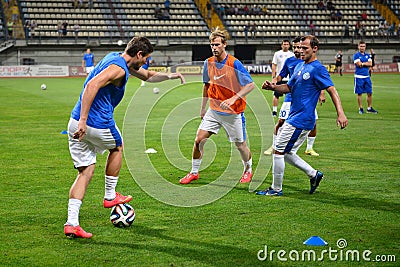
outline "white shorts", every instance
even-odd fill
[[[283,102],[283,103],[280,109],[279,115],[279,119],[281,119],[286,120],[288,117],[290,111],[291,103],[292,102]],[[315,117],[317,121],[318,117],[318,116],[316,108],[315,110]]]
[[[298,129],[285,121],[281,128],[280,129],[275,141],[274,148],[277,151],[281,153],[290,153],[295,154],[306,139],[310,131],[311,130],[308,130]]]
[[[96,153],[103,154],[107,150],[113,149],[117,147],[122,145],[122,137],[120,132],[117,126],[110,128],[103,129],[99,129],[87,126],[87,133],[80,143],[78,139],[73,139],[73,133],[77,130],[78,126],[78,122],[74,119],[70,118],[68,125],[68,132],[69,148],[72,159],[74,163],[75,168],[81,167],[85,167],[96,163]]]
[[[94,68],[94,66],[89,66],[91,67],[86,67],[86,73],[89,74]]]
[[[245,118],[243,113],[239,114],[221,114],[215,111],[208,109],[200,125],[199,124],[199,129],[211,132],[217,135],[222,126],[225,130],[228,138],[230,142],[238,142],[243,143],[246,139],[246,123]]]
[[[285,121],[288,117],[290,110],[291,102],[283,102],[281,107],[280,110],[279,115],[279,119],[284,119]]]

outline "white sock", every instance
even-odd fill
[[[302,159],[296,154],[285,154],[285,161],[294,166],[298,168],[304,172],[311,178],[315,176],[317,171],[318,170],[313,169],[309,164]]]
[[[104,198],[110,200],[114,199],[116,196],[116,192],[115,190],[118,180],[119,177],[105,175],[105,193]]]
[[[201,163],[202,159],[192,159],[192,168],[191,173],[194,174],[199,172],[199,170]]]
[[[278,106],[273,106],[273,111],[276,112],[277,112],[277,110]]]
[[[307,146],[306,150],[309,150],[313,148],[313,145],[316,137],[307,137]]]
[[[248,172],[252,173],[252,158],[251,158],[246,162],[242,160],[244,167],[244,172]]]
[[[82,202],[81,200],[77,199],[70,198],[68,204],[68,218],[66,224],[74,226],[78,226],[79,224],[79,213]]]
[[[283,180],[285,165],[284,155],[274,154],[273,155],[273,163],[272,170],[273,178],[273,182],[271,187],[276,191],[281,191],[282,189]]]

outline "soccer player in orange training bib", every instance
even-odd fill
[[[202,160],[204,143],[212,134],[216,134],[223,126],[230,142],[234,142],[240,153],[244,166],[244,170],[240,182],[245,183],[250,182],[252,178],[252,158],[250,150],[246,142],[246,130],[244,113],[246,106],[246,100],[245,96],[254,89],[254,83],[250,75],[239,60],[226,52],[227,40],[226,31],[222,31],[217,27],[210,35],[209,40],[213,56],[205,60],[203,72],[203,97],[200,115],[202,120],[197,132],[192,153],[192,169],[185,177],[180,180],[180,184],[187,184],[199,178],[199,170]],[[209,99],[209,107],[206,111],[206,105]]]

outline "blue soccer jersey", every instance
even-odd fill
[[[125,87],[129,77],[129,69],[125,60],[119,52],[112,52],[107,55],[98,63],[94,69],[88,76],[84,84],[83,89],[75,106],[71,113],[71,117],[76,120],[80,120],[81,102],[84,91],[88,82],[105,69],[111,65],[116,65],[122,68],[125,72],[125,79],[123,82],[122,86],[118,87],[112,84],[109,84],[104,87],[100,88],[95,98],[94,99],[89,112],[87,121],[87,125],[95,128],[102,129],[108,128],[114,125],[115,123],[113,116],[114,109],[119,104],[123,97],[125,91]]]
[[[359,52],[357,52],[357,53],[353,55],[353,60],[354,64],[358,62],[359,62],[366,63],[364,62],[372,61],[371,56],[370,54],[366,53],[363,54]],[[369,68],[367,67],[363,67],[361,68],[356,66],[355,69],[355,77],[358,78],[365,78],[369,77]]]
[[[286,59],[281,71],[280,70],[279,76],[283,77],[287,77],[289,75],[290,78],[293,74],[293,72],[297,64],[298,64],[303,61],[302,60],[293,56],[291,57]],[[291,102],[292,100],[291,93],[287,93],[285,97],[284,102]]]
[[[85,60],[85,65],[86,67],[90,67],[94,66],[94,55],[91,53],[85,53],[83,57],[84,62]]]
[[[305,130],[313,130],[315,123],[315,109],[320,95],[320,91],[334,85],[326,68],[317,60],[307,64],[303,62],[299,63],[295,68],[293,74],[288,83],[291,90],[292,98],[291,107],[287,122],[297,128]]]

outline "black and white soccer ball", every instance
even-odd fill
[[[114,226],[119,227],[127,227],[131,226],[135,219],[136,214],[133,208],[133,207],[128,204],[124,203],[126,204],[119,204],[115,206],[111,209],[110,217],[110,221],[112,222]]]

